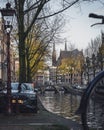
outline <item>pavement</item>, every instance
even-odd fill
[[[37,113],[25,113],[13,114],[8,116],[3,114],[0,114],[0,130],[78,130],[83,130],[82,125],[76,122],[77,121],[72,121],[71,119],[67,119],[63,117],[57,115],[50,112],[45,109],[40,100],[39,98],[38,100],[38,107],[39,109]],[[56,126],[60,126],[60,128],[58,129],[58,127]],[[60,129],[63,127],[65,129]]]

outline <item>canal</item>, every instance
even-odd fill
[[[61,92],[58,94],[53,93],[55,92],[45,92],[45,93],[43,96],[41,93],[40,98],[45,108],[49,111],[56,114],[72,120],[81,123],[81,121],[80,117],[81,116],[75,115],[76,110],[77,110],[80,103],[81,97],[80,95],[66,94],[65,94]],[[88,108],[89,109],[87,115],[87,119],[89,128],[94,128],[94,130],[104,130],[101,128],[104,128],[104,103],[100,103],[95,100],[90,100]]]
[[[76,111],[79,105],[81,97],[79,95],[65,94],[61,92],[58,94],[53,93],[55,92],[45,92],[45,94],[44,95],[40,95],[41,100],[44,106],[47,110],[51,112],[62,116],[66,118],[73,119],[71,120],[80,122],[80,117],[76,115],[75,116],[75,111]]]

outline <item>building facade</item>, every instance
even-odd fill
[[[3,24],[1,18],[0,20],[0,79],[5,82],[7,81],[7,56],[6,51],[7,53],[6,48],[6,36],[3,30],[5,30],[3,28]]]
[[[52,61],[52,67],[50,69],[50,79],[55,83],[62,83],[77,84],[81,84],[82,76],[81,78],[82,70],[81,71],[82,67],[81,65],[83,65],[84,60],[83,51],[79,51],[78,49],[75,49],[71,51],[68,51],[66,42],[65,44],[65,48],[64,50],[60,50],[60,54],[57,60],[56,61],[56,56],[55,45],[53,46]]]
[[[7,41],[7,37],[3,27],[4,27],[3,24],[2,19],[0,19],[0,78],[3,82],[7,82],[7,43],[6,45]],[[10,58],[11,72],[11,81],[13,82],[18,81],[18,75],[17,77],[16,72],[19,68],[19,61],[17,57],[13,55],[15,54],[13,53],[17,53],[16,52],[11,44],[10,45]]]

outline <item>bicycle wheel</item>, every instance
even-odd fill
[[[93,128],[95,130],[104,130],[104,72],[100,73],[89,85],[88,88],[82,97],[83,98],[85,98],[85,100],[82,101],[84,102],[83,104],[84,108],[83,106],[84,110],[81,112],[81,116],[82,124],[84,128],[84,130],[90,130],[88,129]],[[85,97],[87,93],[87,97],[86,98]]]

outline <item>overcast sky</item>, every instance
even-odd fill
[[[104,25],[99,25],[92,27],[90,26],[93,24],[97,22],[101,22],[101,20],[95,19],[90,18],[88,17],[89,13],[95,13],[100,15],[104,15],[104,5],[102,5],[102,4],[98,2],[93,2],[95,3],[84,3],[80,5],[82,6],[78,7],[75,6],[69,9],[69,10],[65,12],[66,16],[66,21],[67,19],[66,26],[64,28],[64,34],[63,32],[62,37],[66,37],[64,38],[67,39],[67,46],[70,43],[74,43],[77,48],[81,49],[85,49],[90,41],[95,38],[101,34],[101,30],[103,30],[104,29]],[[64,48],[64,44],[61,46],[60,46],[63,50]]]
[[[76,5],[72,7],[66,11],[64,13],[64,17],[66,20],[66,24],[64,28],[63,27],[64,33],[62,34],[61,35],[63,39],[65,38],[67,42],[67,46],[70,42],[71,43],[75,44],[76,48],[83,49],[85,49],[90,41],[95,38],[100,35],[101,31],[102,29],[103,31],[104,26],[102,25],[91,27],[90,26],[95,23],[100,21],[97,19],[93,19],[88,17],[89,13],[96,13],[102,15],[100,14],[104,15],[104,5],[102,5],[102,4],[98,2],[88,3],[84,2],[83,4],[80,4],[80,6]],[[64,48],[64,44],[61,44],[63,45],[58,46],[58,50],[62,48],[63,50]],[[2,6],[6,5],[4,4],[6,0],[1,0],[1,6]],[[104,4],[104,1],[103,0],[99,0],[102,1]],[[57,45],[56,46],[57,48]]]

